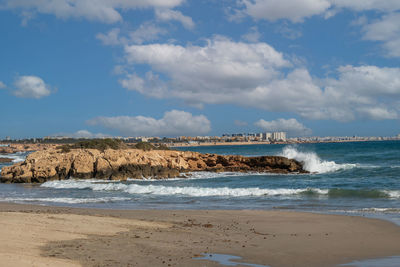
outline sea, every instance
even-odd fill
[[[251,209],[296,211],[363,216],[385,219],[400,225],[400,141],[379,141],[371,142],[322,143],[289,145],[276,144],[264,145],[218,146],[208,146],[176,148],[180,150],[228,155],[232,154],[245,156],[278,155],[301,161],[310,174],[237,173],[233,172],[216,173],[212,172],[195,172],[186,174],[185,177],[178,177],[166,180],[145,179],[141,180],[109,181],[92,179],[86,180],[71,179],[62,181],[51,181],[40,184],[0,184],[0,202],[9,202],[43,205],[111,209]],[[17,153],[9,155],[0,155],[0,157],[12,157],[14,162],[23,161],[28,153]]]

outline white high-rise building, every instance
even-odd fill
[[[272,135],[272,139],[276,141],[286,141],[286,132],[274,132]]]
[[[266,132],[262,134],[262,139],[268,141],[272,139],[272,133]]]

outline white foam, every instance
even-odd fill
[[[204,171],[200,171],[198,172],[189,172],[180,174],[180,177],[171,178],[165,179],[161,179],[147,178],[145,177],[137,179],[129,178],[128,177],[127,181],[136,181],[140,180],[145,181],[163,182],[183,180],[193,180],[212,179],[228,177],[233,177],[256,176],[288,175],[286,174],[269,173],[263,172],[214,172]]]
[[[95,203],[105,203],[112,202],[125,201],[130,200],[130,198],[122,197],[112,197],[90,198],[26,198],[20,197],[18,198],[1,198],[0,201],[9,202],[44,202],[61,203],[74,204]]]
[[[396,208],[377,208],[371,207],[373,208],[365,208],[361,210],[364,212],[375,212],[392,213],[400,213],[400,209]]]
[[[301,189],[288,189],[284,188],[270,189],[264,189],[256,187],[244,188],[237,188],[221,187],[217,188],[201,187],[193,187],[189,186],[185,187],[172,186],[154,185],[122,184],[124,183],[99,183],[91,181],[79,180],[65,180],[63,181],[50,181],[41,185],[42,187],[60,189],[89,189],[95,191],[119,191],[131,194],[141,194],[164,195],[184,195],[197,197],[214,196],[229,196],[233,197],[256,196],[261,196],[265,195],[272,196],[282,196],[295,195],[312,191],[318,194],[328,194],[328,190],[324,189],[307,188]]]
[[[8,158],[12,159],[12,163],[16,163],[21,162],[25,160],[27,155],[26,153],[25,153],[18,152],[13,154],[9,154],[3,155],[5,154],[0,154],[0,158]]]
[[[370,208],[366,208],[350,210],[329,210],[329,212],[333,212],[348,213],[400,213],[400,209],[396,208],[380,208],[372,207]]]
[[[281,155],[290,159],[294,159],[304,164],[304,169],[312,173],[321,173],[334,172],[340,170],[349,169],[353,168],[357,166],[356,164],[338,164],[333,161],[325,161],[321,160],[315,152],[304,152],[298,151],[295,147],[291,146],[285,146]]]
[[[383,192],[389,195],[390,198],[400,198],[400,191],[390,190],[384,190]]]

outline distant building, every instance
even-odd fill
[[[286,141],[286,132],[276,132],[272,133],[272,139],[275,141]]]
[[[262,139],[268,141],[272,140],[272,133],[266,132],[267,133],[263,133]]]

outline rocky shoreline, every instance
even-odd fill
[[[6,158],[0,157],[0,163],[10,163],[14,160],[11,158]]]
[[[17,163],[11,166],[3,167],[1,171],[0,182],[5,183],[41,183],[51,180],[62,180],[71,178],[88,179],[93,178],[100,179],[123,180],[130,178],[138,179],[149,178],[161,179],[179,176],[183,173],[194,171],[203,171],[224,172],[228,171],[241,172],[247,172],[292,173],[307,173],[298,161],[278,156],[247,157],[234,155],[225,156],[213,154],[203,154],[189,151],[159,150],[146,151],[138,149],[107,149],[103,151],[95,149],[74,149],[68,152],[64,152],[60,149],[54,148],[31,153],[24,162]]]

